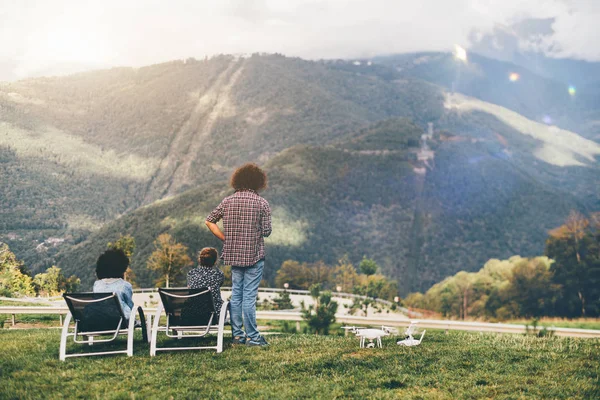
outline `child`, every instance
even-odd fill
[[[257,193],[267,187],[267,177],[264,171],[255,164],[250,163],[242,166],[235,171],[231,178],[231,185],[235,193],[225,198],[211,213],[206,219],[206,224],[212,233],[224,243],[221,257],[226,265],[231,265],[232,272],[231,321],[233,340],[233,344],[245,344],[251,346],[264,346],[268,345],[267,341],[261,336],[256,323],[256,300],[259,286],[263,273],[265,256],[264,237],[268,237],[271,233],[271,210],[268,202]],[[219,220],[223,220],[223,232],[217,224]],[[244,324],[245,332],[241,329]]]
[[[198,254],[198,266],[187,273],[187,283],[188,287],[193,289],[200,288],[210,288],[216,313],[215,317],[218,321],[219,316],[223,302],[221,297],[220,288],[224,281],[224,273],[214,266],[218,258],[218,251],[214,248],[203,248]]]
[[[129,265],[129,259],[121,249],[109,249],[98,258],[96,266],[96,273],[98,280],[96,280],[93,286],[93,292],[112,292],[118,295],[126,320],[128,321],[133,307],[133,296],[132,285],[124,280],[124,275]]]

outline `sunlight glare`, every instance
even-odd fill
[[[462,47],[458,45],[455,45],[454,57],[459,60],[465,62],[467,62],[467,50]]]
[[[99,29],[86,29],[83,22],[73,21],[69,24],[58,21],[44,35],[34,32],[28,39],[28,45],[23,51],[20,64],[14,72],[20,77],[24,77],[36,72],[57,66],[61,68],[76,68],[81,67],[86,68],[103,66],[109,64],[117,54],[108,44],[107,33]]]
[[[98,63],[102,61],[105,55],[105,52],[101,43],[88,35],[83,35],[79,32],[65,27],[53,30],[47,37],[46,45],[47,51],[55,56],[55,58],[64,62],[93,63]]]

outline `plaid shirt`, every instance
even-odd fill
[[[206,221],[216,223],[223,218],[223,231],[225,238],[221,255],[224,264],[239,267],[248,267],[265,258],[264,241],[263,237],[268,237],[271,233],[271,210],[268,202],[252,190],[241,190],[226,198],[207,216]]]

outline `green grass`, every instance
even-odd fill
[[[386,338],[383,349],[359,349],[357,339],[353,337],[298,335],[271,336],[269,348],[227,347],[221,355],[211,352],[181,352],[159,353],[157,357],[150,358],[148,346],[137,341],[134,357],[110,356],[67,359],[64,363],[58,360],[59,330],[54,330],[0,331],[0,398],[107,398],[111,399],[170,398],[361,398],[595,398],[600,397],[599,372],[600,344],[598,340],[487,334],[428,332],[422,345],[415,348],[402,348],[396,345],[393,338]],[[98,345],[98,350],[107,349],[108,345]]]

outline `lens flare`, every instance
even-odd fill
[[[520,75],[518,73],[514,72],[513,72],[509,74],[509,79],[511,82],[515,82],[519,80],[520,79]]]
[[[552,118],[550,116],[546,115],[543,117],[543,121],[544,123],[549,125],[552,124]]]
[[[459,60],[465,62],[467,61],[467,50],[462,47],[458,45],[455,45],[454,57]]]
[[[570,85],[568,89],[568,92],[571,96],[575,96],[576,92],[576,87],[572,85]]]

